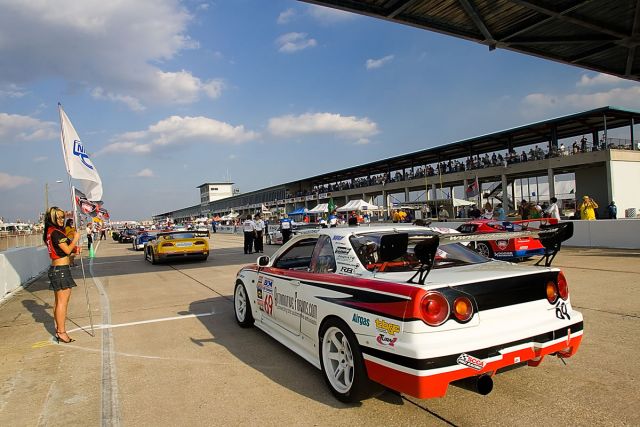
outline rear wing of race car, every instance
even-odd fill
[[[540,229],[531,229],[526,231],[512,232],[483,233],[453,234],[441,235],[439,244],[443,245],[455,243],[468,242],[480,240],[507,240],[515,238],[528,237],[538,238],[545,249],[545,252],[540,260],[535,265],[539,265],[544,259],[546,267],[549,267],[556,255],[560,250],[562,242],[566,241],[573,236],[574,228],[573,222],[561,222],[554,224],[542,224]]]
[[[420,236],[420,241],[414,246],[414,253],[420,264],[418,270],[408,282],[423,284],[434,264],[435,257],[439,246],[444,245],[482,240],[506,240],[521,237],[537,237],[545,248],[543,256],[535,265],[539,265],[544,259],[545,267],[549,267],[561,247],[562,242],[572,237],[574,228],[572,222],[563,222],[555,224],[545,225],[540,229],[517,232],[481,233],[459,234],[437,234]],[[386,262],[394,260],[406,253],[409,239],[408,233],[395,233],[382,236],[378,250],[379,262]]]

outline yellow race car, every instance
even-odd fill
[[[183,231],[171,231],[169,232],[162,232],[158,233],[156,238],[148,242],[145,246],[145,259],[153,264],[166,260],[175,259],[198,259],[204,261],[208,258],[209,252],[209,246],[207,237],[200,237],[197,232]]]

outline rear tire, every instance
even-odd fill
[[[357,339],[349,327],[342,321],[336,318],[331,318],[323,325],[320,335],[319,356],[324,379],[333,395],[339,400],[346,403],[358,402],[371,396],[377,391],[378,387],[369,380]]]
[[[148,253],[148,259],[152,265],[158,264],[154,254],[153,249],[149,248]]]
[[[494,254],[494,253],[490,246],[487,242],[478,242],[476,246],[476,251],[482,255],[488,258],[492,258]]]
[[[254,323],[254,319],[252,313],[249,298],[246,289],[242,283],[238,282],[236,285],[234,293],[234,311],[236,320],[240,327],[247,328],[252,327]]]

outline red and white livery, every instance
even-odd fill
[[[237,322],[244,327],[255,325],[320,369],[332,393],[343,402],[361,401],[383,386],[419,398],[443,397],[450,383],[454,383],[484,394],[491,391],[494,375],[504,369],[522,365],[537,366],[545,356],[571,357],[577,350],[583,335],[583,317],[571,307],[567,282],[558,268],[519,265],[488,259],[459,243],[474,236],[447,233],[453,230],[395,226],[320,229],[311,234],[298,235],[270,257],[261,256],[256,264],[243,267],[236,276],[234,303]],[[551,229],[542,241],[557,251],[567,234]]]

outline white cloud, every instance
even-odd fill
[[[287,53],[292,53],[312,47],[314,47],[317,45],[317,41],[312,38],[308,38],[308,34],[304,33],[291,32],[283,35],[276,39],[276,43],[280,52]]]
[[[309,5],[308,8],[307,13],[315,19],[321,23],[326,24],[330,24],[342,22],[351,20],[356,18],[358,15],[353,13],[332,8],[320,6],[313,5]]]
[[[576,84],[577,87],[587,87],[609,85],[619,85],[628,81],[624,79],[614,76],[607,74],[602,73],[598,73],[597,75],[591,76],[587,74],[583,74],[580,79]]]
[[[280,13],[277,19],[277,23],[281,25],[289,23],[293,19],[295,15],[295,11],[290,8]]]
[[[99,154],[122,152],[137,153],[148,153],[161,147],[173,146],[188,143],[242,143],[257,139],[260,135],[256,132],[247,130],[243,125],[235,126],[206,117],[189,117],[171,116],[152,125],[143,131],[128,132],[120,135],[113,139],[111,143],[101,150]]]
[[[23,88],[18,85],[14,84],[6,84],[4,85],[0,85],[0,98],[21,98],[27,94],[28,92]]]
[[[610,90],[591,93],[554,94],[536,93],[527,95],[523,100],[523,105],[525,108],[525,115],[532,117],[548,117],[552,115],[578,111],[582,111],[607,106],[617,106],[636,109],[640,108],[640,86],[633,86],[625,88],[614,88]]]
[[[5,113],[0,113],[0,144],[21,141],[47,140],[54,139],[59,137],[59,129],[57,124],[53,122],[46,122],[27,116],[17,115],[13,115]]]
[[[376,69],[381,67],[394,59],[394,55],[388,55],[384,57],[379,59],[367,59],[366,64],[366,69],[370,70],[371,69]]]
[[[0,172],[0,190],[6,190],[13,189],[22,185],[32,182],[32,179],[26,177],[18,176],[13,176],[3,172]]]
[[[371,121],[367,118],[358,118],[354,116],[341,116],[340,114],[326,113],[308,113],[297,116],[289,115],[269,119],[268,129],[275,136],[287,137],[309,135],[332,134],[342,138],[362,139],[379,133],[376,123]]]
[[[98,99],[122,103],[137,111],[150,104],[182,104],[194,102],[201,96],[218,97],[223,86],[213,81],[195,76],[188,70],[174,72],[160,69],[163,62],[172,59],[184,50],[198,48],[198,44],[187,35],[187,27],[193,18],[180,2],[173,0],[138,0],[134,2],[106,2],[98,0],[84,0],[79,2],[71,0],[25,2],[17,0],[3,0],[0,18],[0,82],[19,85],[45,78],[60,78],[88,89]],[[14,95],[21,91],[13,91]]]
[[[152,170],[148,168],[145,168],[138,172],[135,176],[138,177],[146,177],[144,178],[150,177],[154,177],[154,174]]]

